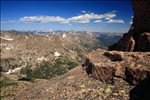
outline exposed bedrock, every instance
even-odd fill
[[[145,53],[137,52],[126,52],[110,51],[100,50],[100,49],[87,55],[86,58],[85,62],[83,65],[83,66],[88,74],[91,74],[91,76],[103,82],[108,83],[114,83],[114,77],[121,78],[128,82],[129,84],[134,85],[138,84],[138,83],[146,78],[150,78],[150,52],[143,52]]]

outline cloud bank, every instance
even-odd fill
[[[88,23],[92,21],[95,23],[124,23],[124,20],[120,19],[114,19],[117,15],[116,16],[116,11],[114,11],[107,13],[102,14],[88,13],[87,12],[83,10],[81,15],[75,16],[69,18],[65,18],[58,16],[25,16],[19,19],[20,22],[29,23],[48,23],[52,22],[65,23]]]
[[[106,22],[108,23],[123,23],[124,25],[124,21],[121,19],[115,20],[111,19]]]
[[[22,18],[20,18],[21,23],[22,22],[38,22],[43,23],[56,22],[61,22],[65,21],[65,19],[61,17],[57,16],[56,17],[52,16],[26,16]]]

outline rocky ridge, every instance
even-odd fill
[[[88,52],[100,47],[105,48],[105,46],[94,37],[94,35],[86,33],[75,33],[77,34],[71,33],[65,33],[67,32],[59,33],[60,32],[53,34],[54,33],[41,34],[37,34],[29,32],[21,32],[13,30],[11,31],[1,32],[1,38],[0,36],[1,45],[0,43],[1,49],[0,47],[1,57],[1,64],[0,68],[2,72],[8,72],[10,68],[11,69],[12,69],[23,66],[27,64],[28,64],[33,67],[37,67],[37,63],[44,61],[54,62],[55,60],[56,59],[60,57],[64,57],[76,63],[81,62],[84,57],[84,55]],[[87,34],[86,35],[86,36],[83,35]]]

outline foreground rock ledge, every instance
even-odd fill
[[[108,83],[114,83],[114,77],[121,78],[128,82],[128,83],[132,85],[136,85],[141,81],[147,78],[150,78],[150,52],[143,52],[145,53],[139,52],[125,52],[111,51],[107,51],[99,49],[87,55],[86,58],[85,62],[83,65],[84,68],[85,66],[86,72],[90,75],[91,73],[92,77],[93,77],[103,82]]]

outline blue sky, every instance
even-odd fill
[[[68,1],[70,0],[61,1],[63,0],[55,1],[44,1],[46,0],[40,1],[28,1],[30,0],[24,1],[14,1],[10,0],[8,1],[5,0],[1,1],[1,29],[4,30],[9,30],[13,29],[18,30],[41,30],[45,31],[50,30],[66,30],[85,31],[89,31],[110,32],[127,32],[131,24],[133,13],[131,5],[131,2],[127,0],[102,0],[95,0],[97,1],[89,0],[76,0],[78,1],[72,0]]]

